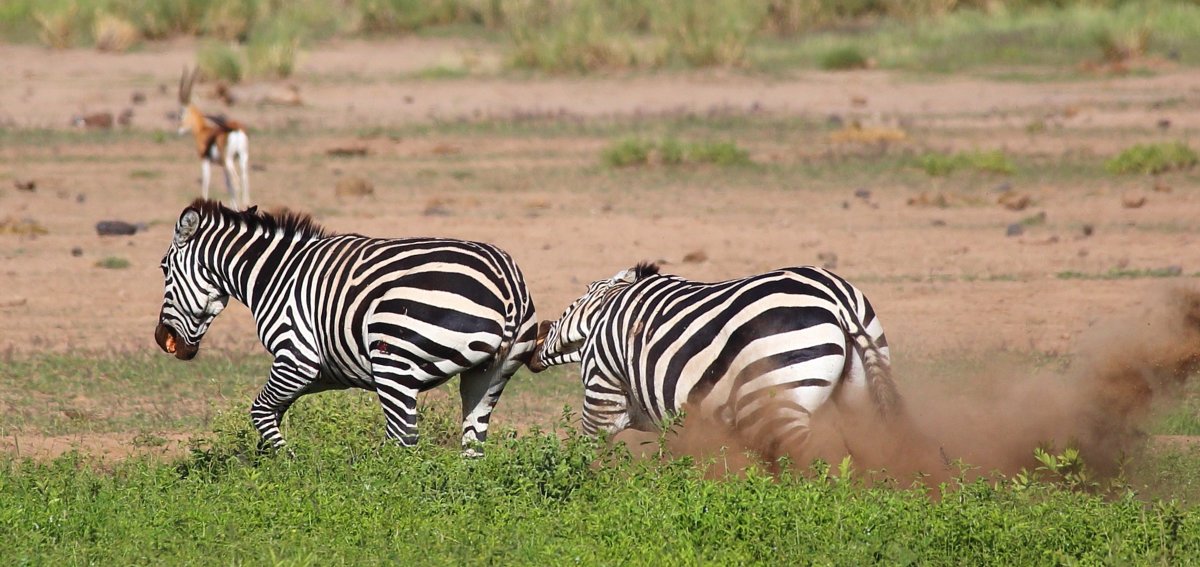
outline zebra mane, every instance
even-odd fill
[[[640,280],[646,277],[660,274],[660,268],[657,263],[646,261],[638,263],[634,268],[634,274],[637,280]]]
[[[322,238],[336,234],[318,224],[309,214],[291,211],[286,208],[268,212],[261,211],[254,207],[241,211],[233,210],[214,200],[207,200],[198,198],[189,206],[204,216],[213,216],[232,221],[252,229],[258,227],[270,232],[278,231],[310,238]]]

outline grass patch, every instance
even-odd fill
[[[1198,160],[1197,154],[1185,142],[1171,142],[1169,143],[1137,144],[1127,149],[1105,163],[1105,169],[1111,174],[1157,174],[1171,171],[1188,169],[1195,165]]]
[[[121,257],[112,256],[108,256],[96,262],[96,267],[107,269],[125,269],[129,268],[131,264],[129,260]]]
[[[868,67],[868,58],[856,47],[847,45],[834,48],[828,51],[821,56],[819,62],[819,67],[824,70],[829,70],[833,71],[861,69]]]
[[[618,141],[603,150],[601,157],[603,163],[611,167],[626,167],[647,165],[654,159],[662,165],[673,166],[687,164],[709,164],[721,166],[741,166],[753,164],[749,152],[730,141],[682,142],[673,137],[666,137],[660,143],[639,138],[626,138]]]
[[[917,166],[931,176],[947,176],[957,171],[966,169],[986,173],[992,173],[1010,175],[1016,172],[1016,168],[1012,161],[1003,151],[997,150],[951,153],[941,153],[931,152],[919,156],[916,161]]]
[[[1179,277],[1184,275],[1178,266],[1170,266],[1163,268],[1149,268],[1141,269],[1115,268],[1103,273],[1087,273],[1075,271],[1063,271],[1056,274],[1057,279],[1072,280],[1106,280]]]

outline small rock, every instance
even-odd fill
[[[16,189],[20,191],[33,192],[36,190],[37,184],[35,180],[29,180],[25,181],[14,179],[13,184]]]
[[[849,201],[843,201],[841,205],[843,209],[848,209],[850,208],[850,204]]]
[[[1094,233],[1094,226],[1091,224],[1084,224],[1082,227],[1082,233],[1084,237],[1091,237]]]
[[[431,152],[435,155],[439,155],[439,156],[460,154],[462,151],[461,147],[445,143],[439,143],[432,148]]]
[[[267,171],[267,166],[263,164],[259,163],[255,163],[250,165],[251,171],[262,172]]]
[[[414,101],[414,97],[410,95],[404,95],[403,98],[403,102],[406,104],[412,104]]]
[[[856,197],[863,200],[868,200],[871,196],[871,191],[867,189],[863,188],[859,188],[855,190],[854,195]]]
[[[87,198],[85,194],[81,193],[80,193],[76,195],[75,199],[76,203],[82,204],[86,202]]]
[[[933,219],[930,224],[933,226],[939,227],[943,227],[947,225],[946,221],[945,221],[941,219]]]
[[[422,214],[426,216],[450,216],[453,214],[450,207],[452,200],[440,198],[433,198],[428,201]]]
[[[16,297],[14,298],[8,298],[0,300],[0,307],[17,307],[25,305],[27,303],[27,299],[22,297]]]
[[[1003,182],[992,188],[992,191],[1000,193],[1005,193],[1011,191],[1012,187],[1011,183],[1007,182]]]
[[[1090,253],[1090,251],[1086,248],[1082,248],[1077,252],[1077,256],[1081,258],[1087,257]]]
[[[127,126],[131,125],[134,114],[133,110],[130,108],[126,108],[118,115],[117,119],[117,123],[122,126]]]
[[[139,91],[134,91],[131,96],[131,103],[135,105],[139,105],[145,103],[146,99],[146,95]]]
[[[98,235],[104,236],[115,235],[135,235],[139,228],[137,225],[123,221],[115,220],[105,220],[97,223],[95,227]]]
[[[844,124],[844,119],[840,115],[836,114],[830,114],[827,118],[827,123],[830,127],[835,128],[841,128]]]
[[[1154,182],[1153,191],[1161,193],[1171,193],[1173,189],[1170,185],[1166,184],[1163,180],[1159,179]]]
[[[826,269],[836,269],[838,262],[838,255],[833,252],[823,252],[818,254],[818,260],[822,262],[822,266]]]
[[[684,255],[680,262],[685,263],[701,263],[707,261],[708,257],[705,251],[701,250],[695,250]]]
[[[1012,223],[1007,226],[1006,231],[1006,236],[1010,237],[1022,235],[1025,230],[1023,224],[1019,223]]]
[[[949,198],[943,193],[932,194],[928,192],[923,192],[916,197],[910,198],[906,201],[909,206],[946,208],[949,206]]]
[[[76,127],[88,129],[108,129],[112,128],[114,121],[114,115],[110,112],[101,112],[85,115],[77,115],[72,117],[71,124]]]
[[[1161,130],[1165,131],[1169,129],[1171,125],[1171,120],[1163,118],[1157,121],[1156,126]]]
[[[335,186],[335,195],[338,197],[359,197],[371,195],[375,192],[373,185],[370,181],[360,177],[354,176],[340,179]]]
[[[851,97],[850,101],[852,106],[857,107],[863,107],[867,106],[869,102],[867,98],[863,96],[856,95]]]
[[[1013,192],[1004,192],[999,198],[997,202],[1009,210],[1016,211],[1021,211],[1028,207],[1032,202],[1032,198],[1027,194],[1021,194]]]
[[[83,250],[81,247],[77,246],[72,248],[70,252],[73,257],[79,257],[83,255]]]
[[[1146,201],[1146,197],[1140,194],[1132,193],[1123,195],[1121,202],[1123,207],[1128,208],[1139,208],[1145,205]]]

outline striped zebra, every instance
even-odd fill
[[[653,432],[683,408],[729,427],[774,458],[788,448],[804,447],[812,414],[832,396],[838,408],[866,418],[882,417],[885,424],[902,414],[902,402],[891,376],[888,344],[878,317],[862,292],[835,274],[817,267],[793,267],[720,283],[701,283],[659,273],[658,265],[644,263],[592,284],[556,321],[542,323],[531,369],[538,371],[552,365],[580,362],[585,393],[582,422],[585,433],[616,432],[629,428]]]
[[[279,427],[282,416],[300,395],[333,389],[360,388],[375,391],[385,414],[387,436],[408,447],[417,441],[417,395],[461,374],[463,454],[477,455],[476,445],[485,441],[490,415],[510,376],[530,357],[536,336],[536,313],[521,272],[509,255],[489,244],[448,239],[382,239],[326,232],[308,216],[286,212],[271,214],[252,208],[238,213],[214,201],[198,200],[183,210],[161,265],[165,281],[164,298],[154,338],[162,349],[182,360],[193,359],[210,324],[233,297],[247,306],[253,315],[260,340],[274,358],[267,383],[254,400],[249,413],[265,447],[285,446]]]

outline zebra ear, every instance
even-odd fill
[[[635,270],[631,269],[626,269],[619,272],[610,280],[616,283],[620,282],[629,283],[633,283],[637,281],[637,275]]]
[[[182,244],[192,237],[196,232],[199,227],[200,221],[199,213],[196,210],[188,208],[181,216],[178,222],[175,232],[175,244]]]

